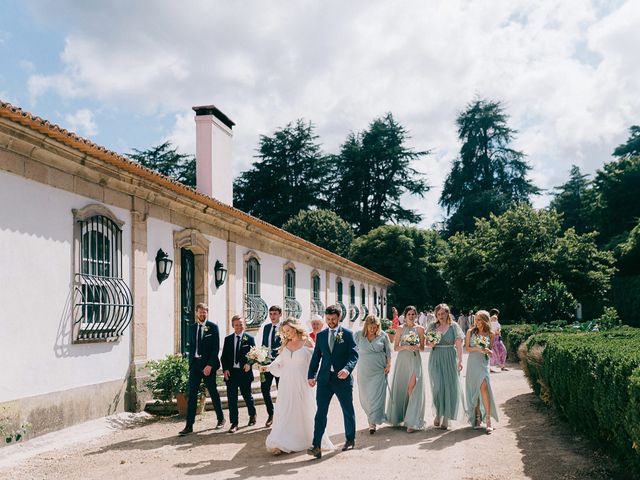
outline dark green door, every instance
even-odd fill
[[[189,349],[188,339],[189,327],[194,321],[195,317],[195,298],[194,275],[194,253],[186,249],[181,249],[181,341],[181,351],[184,355]]]

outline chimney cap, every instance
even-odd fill
[[[191,108],[196,112],[196,116],[212,115],[219,120],[229,128],[232,129],[235,124],[232,120],[228,117],[214,105],[206,105],[204,106],[195,106]]]

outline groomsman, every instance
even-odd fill
[[[247,353],[255,344],[254,338],[246,333],[244,319],[239,315],[233,315],[232,320],[232,326],[234,333],[228,335],[225,339],[221,358],[225,381],[227,385],[227,394],[230,420],[231,425],[228,433],[235,433],[238,429],[238,388],[247,406],[249,414],[248,426],[256,425],[256,410],[251,388],[251,384],[253,380],[253,371],[247,361]]]
[[[189,327],[189,354],[188,407],[185,428],[178,434],[182,436],[187,435],[193,432],[193,426],[195,419],[197,402],[199,394],[200,383],[204,380],[217,416],[216,430],[222,428],[225,422],[221,402],[216,383],[216,373],[220,366],[219,356],[220,339],[218,326],[214,323],[207,320],[208,306],[200,302],[196,307],[196,322]]]
[[[264,327],[262,335],[262,345],[269,348],[273,361],[278,355],[278,350],[281,345],[281,340],[279,335],[280,323],[282,312],[281,306],[274,305],[269,308],[269,314],[270,322]],[[274,377],[270,372],[264,372],[265,381],[261,382],[261,390],[262,394],[268,414],[268,418],[264,427],[272,427],[274,410],[271,394],[271,389],[274,378],[277,386],[279,385],[279,377]]]

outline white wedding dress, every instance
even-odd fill
[[[274,412],[272,429],[266,440],[266,448],[270,451],[278,449],[284,452],[294,452],[303,451],[312,446],[314,427],[314,418],[316,410],[315,389],[310,387],[307,380],[308,369],[313,350],[307,347],[303,347],[293,352],[285,347],[275,360],[268,367],[269,372],[280,378]],[[321,449],[326,450],[333,450],[334,446],[325,433],[322,439]]]

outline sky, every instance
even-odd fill
[[[251,167],[260,138],[300,118],[313,122],[325,153],[336,153],[348,134],[365,130],[372,121],[390,111],[409,133],[409,147],[432,152],[414,163],[433,188],[424,198],[404,197],[403,205],[421,212],[425,228],[446,218],[438,203],[442,185],[460,148],[454,120],[476,97],[503,102],[511,127],[519,131],[512,146],[526,153],[532,181],[546,192],[532,199],[536,208],[548,205],[554,187],[566,181],[572,163],[591,175],[610,159],[613,149],[628,138],[628,127],[640,123],[640,2],[632,0],[482,0],[349,0],[146,1],[0,0],[0,98],[120,153],[149,148],[169,139],[184,153],[195,154],[195,126],[191,106],[214,104],[234,121],[234,174]]]

